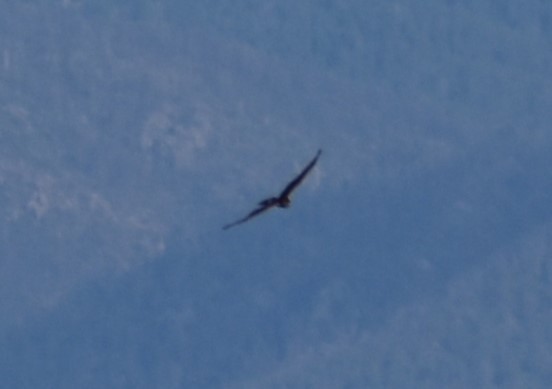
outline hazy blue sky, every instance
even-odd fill
[[[552,384],[552,131],[552,2],[537,0],[396,0],[292,0],[113,1],[101,0],[3,1],[0,21],[0,381],[10,388],[549,388]],[[298,190],[291,209],[273,211],[224,233],[221,226],[245,215],[261,199],[277,193],[321,148],[325,150],[317,167]]]

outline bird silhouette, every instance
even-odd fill
[[[270,197],[258,203],[258,207],[241,219],[222,227],[225,230],[243,223],[260,214],[274,207],[287,208],[290,206],[291,202],[290,195],[301,183],[317,162],[323,150],[318,150],[317,154],[301,172],[301,173],[292,180],[277,197]]]

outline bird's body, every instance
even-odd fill
[[[223,227],[225,230],[245,222],[265,211],[273,207],[288,208],[291,204],[290,196],[294,189],[303,181],[306,176],[315,165],[322,151],[318,150],[317,154],[298,176],[293,179],[277,197],[270,197],[258,203],[259,207],[250,212],[247,216],[235,222],[228,224]]]
[[[262,206],[276,206],[282,208],[287,208],[289,207],[291,203],[291,199],[288,197],[281,198],[277,197],[272,197],[262,201],[257,205]]]

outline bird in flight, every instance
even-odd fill
[[[241,224],[262,213],[274,207],[287,208],[290,206],[291,202],[290,195],[301,183],[317,162],[323,150],[318,150],[317,154],[301,172],[301,173],[292,180],[277,197],[271,197],[259,202],[258,207],[245,216],[245,217],[222,227],[226,230],[237,225]]]

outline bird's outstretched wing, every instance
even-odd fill
[[[258,215],[264,212],[272,207],[276,205],[276,202],[265,202],[259,207],[252,211],[246,216],[245,217],[234,222],[226,225],[222,227],[224,231],[225,230],[226,230],[237,225],[241,224]]]
[[[280,194],[279,198],[284,198],[289,197],[293,190],[303,181],[306,176],[315,165],[323,150],[319,149],[315,157],[311,161],[303,170],[299,175],[290,182]]]

